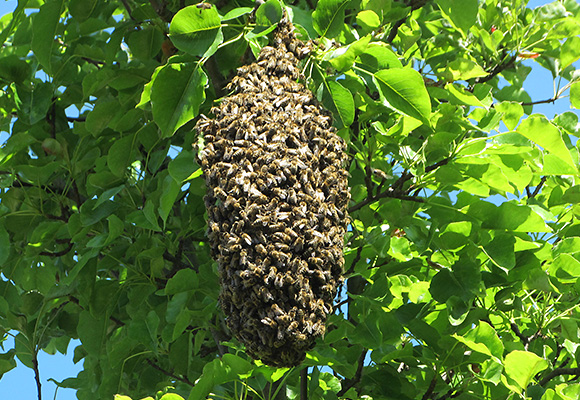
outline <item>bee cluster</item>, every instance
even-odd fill
[[[249,354],[269,365],[280,366],[297,366],[313,346],[316,338],[324,333],[327,315],[333,311],[332,304],[341,275],[343,263],[343,246],[349,197],[347,174],[343,167],[345,142],[334,132],[329,115],[299,80],[301,76],[297,63],[308,53],[307,47],[294,36],[291,22],[281,21],[274,36],[275,47],[264,47],[255,63],[241,67],[229,85],[233,92],[212,109],[215,119],[201,119],[196,128],[204,136],[205,146],[199,155],[208,190],[205,200],[208,216],[208,234],[213,256],[219,263],[221,286],[220,300],[229,328],[246,347]]]

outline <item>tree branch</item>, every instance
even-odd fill
[[[577,368],[559,368],[555,369],[552,371],[541,380],[540,379],[539,385],[542,386],[546,385],[550,380],[556,377],[564,375],[580,375],[580,367],[575,367]]]
[[[513,56],[508,58],[506,61],[496,65],[489,71],[488,75],[481,77],[475,79],[474,83],[483,83],[487,82],[495,77],[505,70],[514,66],[517,58],[517,54]]]
[[[445,394],[438,398],[436,399],[439,400],[444,400],[457,397],[462,394],[462,392],[461,390],[457,391],[454,390],[456,389],[449,389],[449,391],[445,393]]]
[[[37,350],[35,350],[32,355],[32,359],[33,369],[35,376],[36,385],[37,389],[37,396],[38,400],[42,400],[41,383],[39,368],[38,359],[37,354],[38,356]]]
[[[423,394],[422,400],[426,400],[430,399],[432,395],[436,385],[437,379],[436,380],[437,376],[436,374],[431,381],[429,386],[427,390],[424,395]]]
[[[389,188],[384,192],[377,193],[377,194],[360,202],[349,208],[349,213],[354,212],[382,198],[394,198],[421,203],[425,202],[424,198],[415,196],[411,196],[401,191],[402,188],[405,182],[413,178],[414,175],[406,171],[405,171],[397,181]],[[425,168],[425,173],[430,172],[444,165],[448,164],[451,159],[450,158],[446,158],[438,162]]]
[[[360,382],[364,365],[364,361],[366,357],[368,350],[364,348],[360,356],[359,356],[357,369],[353,378],[351,379],[346,379],[342,382],[342,386],[341,390],[337,393],[337,397],[343,396],[344,394],[358,383]]]
[[[531,336],[529,337],[524,336],[519,329],[519,328],[515,322],[511,322],[510,327],[516,336],[521,340],[524,345],[524,348],[527,352],[530,343],[534,340],[540,336],[540,330],[539,330]]]
[[[40,252],[40,255],[52,257],[61,257],[67,254],[71,251],[73,247],[73,243],[71,242],[70,242],[67,248],[63,250],[57,252],[53,252],[45,251]]]
[[[397,192],[390,189],[384,192],[379,193],[371,198],[368,198],[357,204],[349,208],[349,213],[352,213],[362,208],[367,205],[372,203],[382,198],[394,198],[416,202],[420,203],[424,203],[425,201],[423,198],[406,195]]]
[[[344,275],[348,275],[353,272],[355,267],[356,267],[356,264],[360,261],[362,252],[364,245],[361,244],[358,248],[357,250],[357,254],[356,254],[350,267],[344,274]]]
[[[525,347],[526,345],[526,348],[529,342],[529,338],[524,335],[520,332],[519,328],[515,322],[511,322],[510,325],[510,327],[516,336],[521,340]]]
[[[132,15],[132,11],[130,6],[127,1],[128,0],[121,0],[121,1],[127,12],[131,20],[135,20],[133,16]]]
[[[225,95],[224,88],[227,83],[224,78],[220,71],[217,63],[214,57],[210,57],[205,64],[205,68],[210,78],[215,92],[216,98],[220,98]]]
[[[167,376],[181,382],[182,382],[192,387],[196,385],[190,381],[187,377],[178,376],[171,372],[164,369],[150,359],[147,359],[147,363],[155,369],[161,372]]]

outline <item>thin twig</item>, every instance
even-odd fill
[[[547,179],[547,176],[542,176],[540,182],[536,187],[532,193],[527,195],[530,198],[532,198],[539,194],[540,191]],[[528,187],[525,188],[528,189]]]
[[[164,369],[150,359],[147,359],[147,363],[155,369],[161,372],[169,377],[193,387],[195,384],[190,381],[187,377],[178,376],[171,372]]]
[[[61,257],[67,254],[71,251],[73,247],[73,243],[69,243],[69,246],[65,249],[57,252],[53,252],[45,251],[40,252],[40,255],[52,257]]]
[[[343,396],[344,394],[358,383],[360,382],[364,365],[364,361],[366,357],[368,350],[364,348],[359,357],[357,369],[353,378],[349,379],[345,379],[342,383],[342,389],[337,393],[337,397]]]
[[[525,102],[519,104],[522,106],[527,106],[540,104],[553,103],[560,98],[558,97],[551,97],[553,98],[542,100],[529,102]]]
[[[129,16],[133,21],[134,19],[132,15],[132,11],[130,6],[127,1],[128,0],[121,0],[121,1],[127,12]]]
[[[67,121],[72,122],[84,122],[86,121],[86,117],[73,117],[67,116]]]

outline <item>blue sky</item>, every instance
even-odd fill
[[[75,391],[70,389],[57,389],[56,385],[47,379],[61,381],[68,377],[74,377],[82,368],[82,362],[75,365],[72,360],[74,348],[78,345],[79,341],[72,341],[66,355],[59,354],[49,355],[43,352],[39,353],[39,365],[43,391],[43,399],[62,400],[76,400]],[[32,400],[37,399],[35,380],[33,371],[19,363],[18,367],[7,373],[0,379],[0,398],[4,399],[11,398],[22,400]],[[548,99],[553,96],[552,77],[550,72],[529,62],[525,63],[534,67],[527,81],[526,89],[534,101]],[[541,113],[551,119],[557,114],[570,110],[570,104],[567,98],[558,100],[555,104],[544,104],[534,106],[534,113]],[[0,2],[0,17],[13,11],[17,4],[17,0],[8,0]],[[550,2],[545,0],[530,0],[527,7],[534,8]],[[10,336],[4,343],[4,352],[13,347],[13,340]],[[578,110],[573,110],[579,116]]]

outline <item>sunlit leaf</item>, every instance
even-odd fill
[[[171,22],[169,31],[171,40],[178,49],[190,54],[197,56],[203,56],[212,46],[221,32],[221,21],[218,13],[215,7],[207,8],[199,8],[194,5],[183,8],[175,14]]]
[[[443,13],[450,21],[456,27],[465,35],[474,24],[478,13],[479,5],[477,0],[437,0],[436,2]]]
[[[32,26],[32,30],[33,34],[32,39],[31,48],[39,62],[43,67],[47,73],[52,74],[52,58],[54,50],[57,44],[56,36],[58,31],[59,19],[64,10],[64,0],[50,0],[41,6],[38,14],[34,20]]]
[[[548,367],[548,362],[535,354],[527,351],[514,350],[505,357],[504,364],[504,369],[507,376],[515,381],[521,388],[525,389],[536,374]]]
[[[151,91],[151,102],[154,119],[165,137],[173,135],[177,129],[194,118],[198,114],[199,106],[205,101],[205,87],[207,83],[207,78],[205,74],[197,65],[182,63],[177,64],[173,63],[165,66],[160,70],[152,84]]]
[[[562,138],[562,135],[558,128],[551,123],[543,115],[535,114],[522,121],[518,127],[517,132],[529,139],[563,161],[571,167],[576,168],[573,160]]]
[[[431,106],[430,99],[420,74],[414,70],[406,68],[394,68],[386,70],[382,70],[374,74],[376,80],[383,96],[387,103],[392,107],[401,112],[428,124],[429,119],[431,112]]]
[[[344,23],[345,11],[351,0],[320,0],[317,5],[315,10],[312,15],[314,29],[318,32],[319,35],[331,38],[336,36],[341,29]]]

